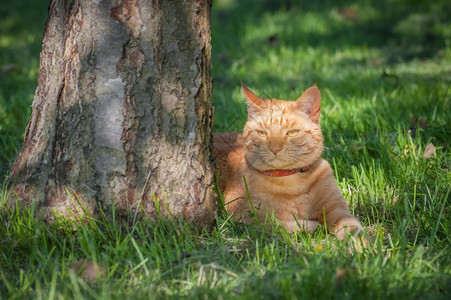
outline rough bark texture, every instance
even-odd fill
[[[211,88],[210,55],[210,12],[211,0],[115,0],[51,0],[41,55],[41,64],[31,119],[26,130],[24,145],[14,164],[11,174],[15,195],[26,204],[35,201],[46,219],[51,220],[54,211],[65,216],[71,210],[77,213],[87,210],[95,215],[100,205],[104,208],[115,204],[118,209],[126,210],[140,205],[149,216],[156,216],[156,201],[164,215],[170,213],[201,224],[209,224],[213,221],[214,209],[212,183],[213,174],[210,151],[213,112],[210,103]]]

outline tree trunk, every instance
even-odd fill
[[[35,201],[44,218],[51,221],[54,212],[67,216],[87,211],[95,215],[100,207],[106,209],[114,204],[117,209],[125,211],[138,206],[151,217],[155,217],[159,208],[162,214],[171,214],[201,224],[212,224],[214,212],[212,161],[210,151],[213,111],[210,105],[211,85],[210,9],[212,0],[103,0],[51,0],[41,55],[41,64],[31,119],[26,130],[24,143],[11,171],[12,189],[17,197],[26,204]]]

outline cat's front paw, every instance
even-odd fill
[[[317,221],[309,220],[293,220],[289,221],[285,221],[280,223],[283,225],[287,232],[293,233],[294,232],[305,231],[311,233],[315,231],[319,224]]]
[[[354,247],[358,252],[362,252],[362,248],[370,248],[370,245],[367,238],[366,239],[365,233],[362,226],[359,221],[354,218],[345,218],[340,221],[334,228],[333,232],[339,240],[347,240],[348,237],[350,237],[353,243]]]

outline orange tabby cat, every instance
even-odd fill
[[[223,191],[227,210],[239,221],[252,222],[253,217],[250,212],[255,211],[261,222],[265,221],[267,214],[272,215],[290,232],[305,230],[312,233],[319,224],[325,224],[332,233],[342,240],[346,238],[346,232],[361,232],[362,226],[359,221],[350,214],[336,183],[329,163],[320,157],[323,151],[323,139],[319,123],[321,95],[316,85],[306,90],[297,101],[288,101],[260,98],[242,84],[242,90],[246,99],[248,111],[248,118],[242,133],[218,133],[214,135],[214,142],[216,161],[219,172],[219,187]],[[243,176],[246,181],[252,205],[248,198]]]

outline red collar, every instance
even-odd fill
[[[287,170],[272,170],[262,171],[263,174],[267,176],[275,177],[279,177],[288,176],[297,173],[304,173],[309,171],[312,169],[311,166],[307,166],[299,169]]]

